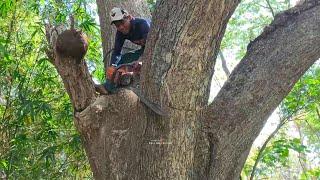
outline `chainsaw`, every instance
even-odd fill
[[[161,108],[158,104],[154,103],[148,99],[143,96],[139,89],[136,88],[129,85],[132,85],[137,78],[138,80],[140,75],[142,64],[142,62],[136,61],[131,63],[123,64],[116,66],[112,65],[106,69],[106,77],[107,79],[105,85],[104,83],[104,88],[110,93],[112,94],[116,92],[119,88],[125,88],[132,91],[133,92],[137,95],[142,103],[143,103],[154,112],[159,115],[162,116],[168,116],[167,112],[161,109]]]
[[[118,65],[120,66],[115,66],[113,65],[107,68],[106,73],[107,82],[105,86],[106,88],[109,92],[113,92],[115,88],[128,86],[129,85],[133,83],[133,80],[138,78],[139,77],[142,65],[142,62],[136,61],[135,62],[124,64]]]

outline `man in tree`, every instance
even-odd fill
[[[111,59],[111,64],[116,66],[121,64],[128,63],[138,60],[142,54],[144,50],[145,45],[148,33],[150,29],[150,21],[145,19],[137,18],[130,15],[126,10],[117,7],[112,9],[110,14],[111,20],[111,24],[114,24],[117,30],[116,34],[115,43]],[[129,40],[133,43],[141,46],[141,49],[134,51],[121,55],[121,52],[124,42],[127,38]]]
[[[124,9],[116,7],[111,10],[110,16],[111,18],[111,24],[114,24],[117,30],[116,34],[115,43],[111,59],[111,65],[114,67],[106,69],[106,82],[104,86],[109,92],[113,92],[115,89],[115,84],[110,81],[107,74],[109,71],[109,69],[115,69],[117,67],[122,64],[131,63],[138,60],[143,53],[148,33],[150,29],[150,21],[145,19],[133,17]],[[126,39],[131,41],[133,43],[141,46],[141,48],[124,54],[120,54],[123,47],[124,43]],[[96,86],[98,92],[105,94],[107,93],[102,86]],[[112,70],[112,74],[114,70]]]

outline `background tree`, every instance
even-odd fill
[[[320,92],[317,87],[319,82],[319,67],[316,63],[299,81],[295,86],[291,93],[286,97],[281,105],[281,113],[285,116],[291,116],[280,123],[277,128],[264,146],[259,151],[258,156],[261,164],[257,166],[257,162],[254,167],[257,177],[267,177],[279,179],[315,179],[320,177],[319,170],[319,124],[319,118],[317,115],[318,96]],[[250,162],[247,162],[244,169],[245,173],[250,172],[252,166]],[[296,130],[299,135],[292,139],[292,126],[296,126]],[[251,178],[254,178],[254,172],[251,172]]]

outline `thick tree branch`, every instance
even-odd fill
[[[52,27],[51,28],[49,24],[46,28],[46,35],[48,42],[50,46],[47,52],[48,57],[50,62],[54,65],[62,79],[65,87],[72,102],[73,106],[76,111],[81,111],[91,104],[96,97],[95,92],[94,84],[93,82],[87,66],[83,58],[86,52],[88,43],[85,35],[80,31],[74,29],[68,30],[64,30],[63,26]]]
[[[211,79],[213,72],[215,62],[221,41],[225,31],[226,25],[230,17],[240,1],[235,0],[231,1],[184,1],[178,1],[159,1],[158,5],[153,15],[153,27],[149,34],[143,59],[145,63],[142,70],[142,87],[147,95],[155,101],[161,102],[174,109],[197,110],[206,105],[209,93]]]
[[[75,123],[83,138],[83,143],[86,149],[86,153],[90,156],[89,160],[95,179],[135,179],[132,174],[138,170],[139,166],[137,166],[139,160],[141,147],[144,140],[143,137],[147,122],[146,116],[147,114],[146,110],[140,102],[138,98],[132,91],[126,90],[121,90],[118,94],[98,97],[94,103],[93,103],[81,112],[75,114]]]
[[[202,127],[198,118],[200,109],[206,106],[209,94],[211,79],[213,72],[215,61],[219,48],[228,20],[240,1],[185,1],[179,0],[177,1],[159,1],[156,9],[153,15],[151,32],[149,33],[143,60],[144,64],[142,68],[141,83],[141,88],[146,96],[153,101],[157,103],[170,113],[170,118],[153,118],[156,120],[148,121],[148,126],[144,137],[149,140],[156,139],[163,139],[173,144],[169,146],[162,146],[160,152],[158,146],[152,146],[144,145],[142,153],[142,161],[148,161],[148,165],[143,164],[141,172],[146,179],[211,179],[207,175],[207,167],[214,158],[211,152],[214,148],[214,143],[208,143],[208,135],[202,131]],[[163,157],[160,161],[158,157]],[[160,174],[157,172],[164,172]]]
[[[57,56],[55,60],[55,66],[64,83],[64,85],[66,89],[72,103],[76,111],[81,111],[90,105],[95,98],[96,96],[94,85],[94,82],[93,82],[87,66],[85,62],[86,61],[81,61],[81,63],[80,64],[76,63],[75,59],[71,58],[65,58],[59,57]]]
[[[302,5],[286,11],[276,16],[274,21],[271,25],[267,27],[261,35],[249,44],[247,54],[234,70],[225,84],[212,103],[204,113],[204,122],[207,127],[209,132],[213,135],[217,143],[216,156],[220,157],[211,168],[222,172],[226,168],[242,170],[236,164],[242,164],[243,165],[253,142],[261,130],[268,117],[281,101],[289,92],[297,81],[303,74],[320,56],[320,0],[312,0]],[[239,151],[233,154],[221,153],[227,148],[234,148]],[[232,159],[232,157],[237,158],[227,162],[222,162],[226,159]],[[224,147],[219,147],[219,143],[224,143]]]

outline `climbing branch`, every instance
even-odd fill
[[[219,142],[237,142],[236,149],[242,159],[233,161],[244,163],[253,142],[263,127],[267,119],[274,109],[289,92],[297,81],[306,71],[320,56],[320,38],[319,34],[320,30],[320,4],[318,0],[312,0],[294,8],[288,10],[276,16],[274,21],[267,27],[261,35],[248,45],[247,53],[231,74],[228,80],[224,85],[212,103],[203,112],[203,121],[207,131],[211,134],[216,146],[217,156],[222,156],[221,159],[230,159],[230,155],[237,157],[237,155],[224,153],[218,153],[228,146],[219,147]],[[234,166],[232,161],[222,163],[216,162],[214,163],[221,165],[221,170]]]
[[[62,79],[65,87],[67,91],[72,103],[75,111],[81,111],[90,105],[94,100],[96,96],[93,82],[86,63],[83,59],[86,53],[88,44],[86,36],[82,32],[72,28],[66,31],[63,26],[57,26],[53,27],[50,25],[46,25],[46,37],[48,41],[49,47],[47,51],[47,55],[50,62],[54,65]],[[74,26],[74,21],[71,17],[71,25]]]
[[[264,122],[264,120],[249,115],[255,114],[258,108],[266,117],[273,110],[271,104],[279,104],[282,99],[286,96],[296,82],[303,74],[320,56],[319,46],[320,44],[320,38],[319,34],[320,30],[319,24],[320,8],[319,1],[309,1],[309,2],[286,11],[276,16],[275,20],[267,27],[261,35],[248,45],[248,52],[231,74],[229,79],[223,87],[213,102],[206,111],[211,118],[207,121],[213,128],[220,124],[219,117],[224,117],[228,120],[222,122],[230,124],[240,120],[248,123],[243,124],[248,126],[252,123]],[[219,124],[213,125],[217,120]],[[304,33],[300,32],[309,29]],[[229,111],[230,107],[233,111]]]

